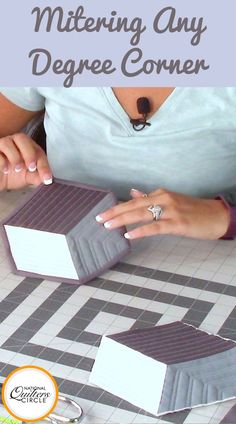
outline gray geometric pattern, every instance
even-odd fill
[[[236,340],[236,242],[229,241],[209,242],[160,237],[155,240],[143,240],[134,244],[131,254],[127,258],[127,263],[120,263],[111,271],[81,287],[68,284],[15,276],[11,273],[2,249],[0,245],[0,370],[1,381],[17,366],[29,364],[41,365],[50,371],[57,380],[60,392],[76,398],[84,409],[87,422],[94,423],[96,416],[99,422],[148,424],[171,422],[177,424],[188,424],[193,422],[200,424],[218,424],[227,411],[227,405],[202,408],[193,412],[186,411],[166,416],[161,420],[147,416],[144,412],[122,400],[88,383],[89,373],[93,365],[98,346],[103,334],[113,334],[131,329],[150,327],[180,320],[206,331]],[[16,203],[16,193],[5,193],[0,195],[1,205],[8,204],[8,209],[2,208],[2,214],[7,214],[10,206],[14,207]]]
[[[2,349],[11,352],[16,352],[29,356],[29,363],[31,358],[36,358],[90,372],[94,363],[94,359],[74,353],[70,353],[31,342],[32,338],[57,311],[66,303],[69,298],[79,290],[77,286],[61,283],[53,292],[11,335],[2,345]],[[131,329],[150,327],[156,325],[162,316],[162,314],[120,304],[115,302],[97,299],[95,295],[90,298],[83,305],[55,336],[67,341],[73,341],[91,346],[98,346],[102,336],[86,330],[100,312],[118,315],[125,318],[131,318],[134,322]],[[171,295],[164,292],[101,278],[97,278],[87,286],[111,292],[134,296],[138,298],[184,307],[186,312],[181,321],[199,326],[213,307],[213,303],[208,301],[192,299],[181,295]],[[68,378],[64,379],[55,377],[59,385],[59,390],[66,394],[116,407],[137,413],[142,413],[139,409],[116,397],[110,395],[99,388],[72,381]],[[0,304],[1,319],[5,319],[13,313],[13,311],[43,282],[37,279],[25,278]],[[145,267],[137,267],[121,263],[114,268],[114,272],[122,270],[122,272],[133,272],[133,276],[151,275],[151,279],[158,280],[167,278],[173,282],[173,276],[166,273],[161,274]],[[166,422],[183,423],[189,412],[184,412],[164,417]],[[1,363],[1,376],[6,377],[15,367],[6,363]],[[230,326],[234,321],[226,322],[228,331],[236,330]],[[195,282],[193,279],[185,279],[186,286]],[[210,291],[217,294],[217,287],[210,286]],[[176,275],[175,281],[179,281],[184,276]],[[227,291],[227,286],[221,287],[223,292]],[[223,326],[220,332],[224,330]]]

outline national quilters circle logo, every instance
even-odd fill
[[[16,369],[8,375],[3,385],[2,392],[2,400],[5,407],[11,415],[21,421],[30,422],[35,422],[46,418],[54,409],[58,400],[58,388],[55,380],[48,371],[40,367],[34,366],[24,366]]]

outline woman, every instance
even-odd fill
[[[54,176],[92,184],[113,190],[119,198],[126,201],[95,218],[109,230],[122,225],[135,224],[135,228],[124,235],[129,239],[160,234],[170,234],[207,239],[217,239],[224,236],[232,238],[236,234],[234,208],[229,206],[236,203],[236,88],[119,88],[40,88],[36,89],[24,88],[2,89],[0,100],[0,185],[1,189],[15,189],[31,184],[37,185],[42,182],[50,184]],[[48,159],[39,146],[26,136],[18,133],[20,129],[45,108],[45,127],[47,135],[47,151]],[[143,118],[137,109],[137,98],[148,98],[151,112]],[[145,119],[152,125],[147,125],[138,132],[130,119]],[[132,199],[128,201],[130,194]]]

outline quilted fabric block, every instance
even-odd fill
[[[23,204],[2,222],[2,230],[5,243],[14,272],[21,275],[38,277],[51,280],[82,284],[97,276],[120,260],[130,250],[130,243],[124,238],[125,228],[109,231],[95,220],[96,215],[115,205],[117,201],[113,193],[93,187],[56,179],[53,184],[47,186],[42,184],[30,194]]]
[[[169,324],[138,330],[133,330],[103,337],[101,343],[89,381],[110,392],[157,416],[167,413],[223,401],[236,397],[236,346],[235,342],[211,335],[181,322],[176,322]]]

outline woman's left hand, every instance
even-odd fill
[[[164,189],[159,189],[147,195],[137,190],[131,189],[132,200],[120,204],[108,210],[96,217],[96,220],[110,230],[131,224],[143,224],[125,234],[126,238],[131,239],[162,234],[169,234],[202,239],[217,239],[223,236],[226,232],[228,228],[230,219],[228,211],[222,200],[202,199],[197,198],[168,191]],[[159,205],[163,212],[161,218],[157,221],[153,219],[152,213],[148,210],[148,206]]]

